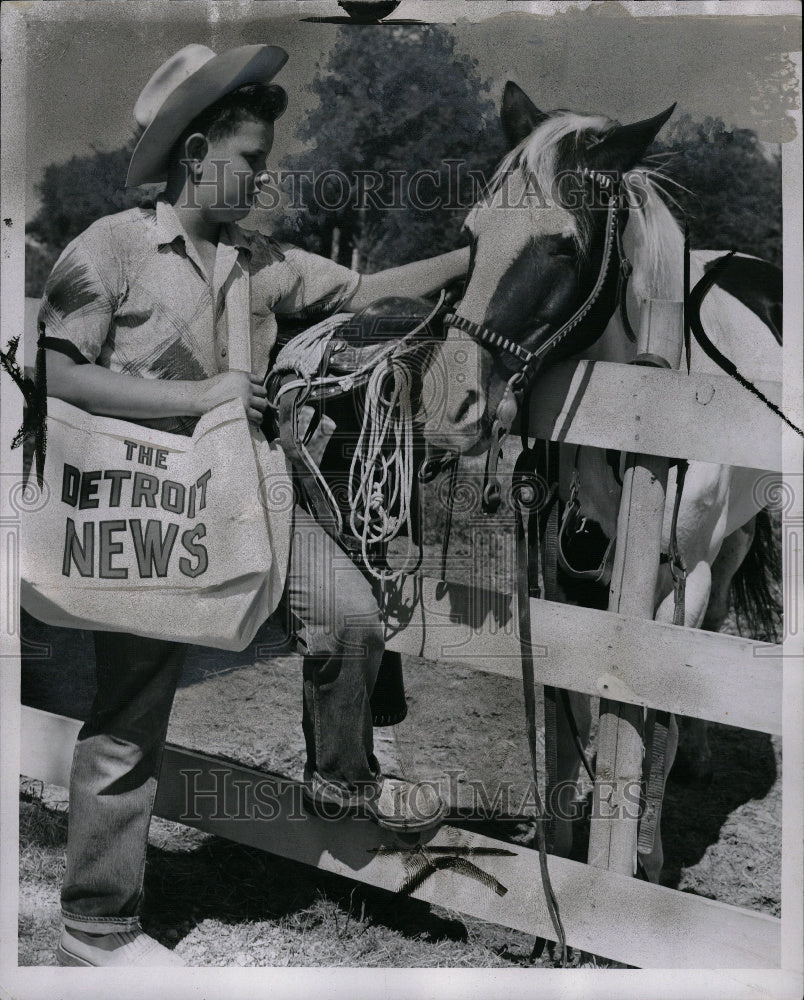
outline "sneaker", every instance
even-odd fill
[[[182,958],[146,934],[140,929],[104,934],[92,934],[72,928],[65,928],[56,951],[57,963],[62,966],[79,966],[102,967],[110,966],[177,967],[186,965]]]
[[[350,793],[321,777],[317,772],[312,774],[305,772],[303,791],[304,802],[315,815],[329,820],[358,816],[367,817],[383,829],[399,833],[419,836],[432,831],[441,824],[446,813],[446,806],[430,783],[414,783],[395,778],[379,777],[378,782],[359,792]]]

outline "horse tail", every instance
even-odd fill
[[[756,516],[754,536],[748,553],[732,579],[731,592],[738,623],[745,624],[752,635],[765,641],[778,642],[781,617],[780,585],[782,564],[780,539],[767,509],[761,509]]]

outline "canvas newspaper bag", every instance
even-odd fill
[[[95,416],[55,398],[49,398],[44,488],[37,502],[27,505],[22,524],[21,607],[48,625],[128,633],[231,650],[243,650],[276,606],[283,591],[289,548],[292,511],[292,487],[284,452],[249,424],[241,400],[227,401],[201,417],[192,437],[159,432],[122,420]],[[251,371],[250,298],[249,273],[238,265],[226,297],[226,318],[229,334],[230,370]]]

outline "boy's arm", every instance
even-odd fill
[[[470,247],[464,247],[442,255],[363,276],[355,293],[344,307],[357,312],[378,299],[390,296],[417,297],[430,295],[469,271]]]
[[[259,426],[266,406],[267,394],[258,377],[242,372],[228,372],[200,381],[190,381],[146,379],[115,373],[93,364],[79,364],[59,351],[47,350],[46,357],[48,394],[95,414],[135,420],[182,416],[199,416],[225,401],[235,398],[241,399],[249,419]]]

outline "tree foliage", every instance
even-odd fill
[[[25,295],[29,297],[37,297],[41,295],[48,277],[58,256],[58,251],[50,247],[46,247],[30,240],[26,240],[25,253]]]
[[[329,55],[311,83],[318,100],[297,136],[309,145],[280,167],[294,172],[295,198],[272,224],[277,235],[324,255],[372,271],[455,248],[468,207],[477,197],[480,177],[488,177],[505,150],[497,110],[488,97],[489,84],[479,76],[476,60],[456,52],[454,39],[443,25],[387,25],[377,29],[342,28]],[[690,224],[692,247],[743,250],[781,264],[782,198],[780,159],[748,129],[729,129],[719,117],[696,122],[688,115],[677,116],[653,148],[654,164],[688,191],[667,185]],[[26,277],[26,294],[39,295],[52,262],[66,244],[98,218],[152,200],[157,187],[125,189],[131,145],[112,151],[97,150],[45,168],[38,190],[42,204],[27,228],[29,237]],[[383,180],[383,189],[361,201],[357,194],[369,184],[366,171]],[[338,188],[345,182],[348,196],[345,203]],[[315,180],[298,181],[303,170]],[[420,178],[418,203],[414,184]]]
[[[388,27],[376,31],[342,29],[325,65],[320,68],[311,86],[319,101],[297,135],[313,145],[284,165],[291,170],[311,172],[318,181],[306,180],[298,187],[297,209],[290,212],[284,227],[286,234],[329,256],[335,227],[340,231],[340,260],[349,264],[354,250],[362,270],[373,270],[448,250],[457,244],[462,221],[477,192],[477,180],[469,176],[472,169],[486,175],[504,152],[498,115],[487,95],[489,85],[478,76],[476,59],[456,53],[454,38],[440,25]],[[363,172],[372,172],[382,185],[373,198],[365,193],[369,182]],[[350,196],[347,202],[344,182],[331,176],[329,189],[321,179],[334,170],[347,179]]]
[[[780,156],[762,145],[752,130],[735,128],[729,131],[722,119],[709,117],[702,122],[694,122],[689,114],[684,114],[671,121],[663,138],[654,144],[652,152],[661,171],[688,190],[681,190],[670,184],[666,188],[678,202],[679,214],[689,222],[691,247],[696,248],[738,250],[756,255],[782,266],[782,185]]]
[[[41,202],[40,208],[27,227],[27,232],[42,244],[59,251],[96,219],[143,203],[153,196],[149,188],[126,189],[125,182],[132,146],[109,151],[96,149],[85,155],[72,157],[65,163],[47,165],[37,189]]]

